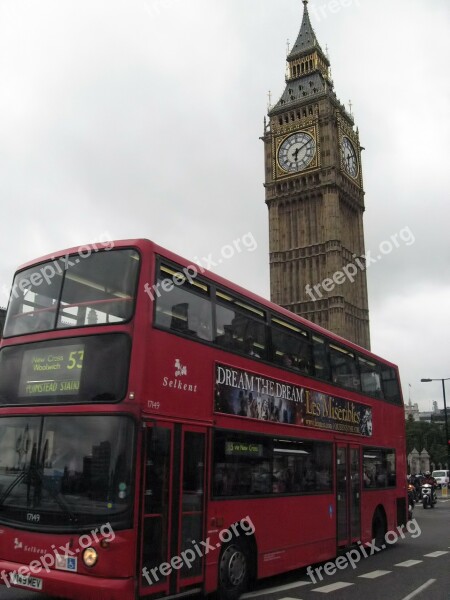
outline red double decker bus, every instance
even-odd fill
[[[14,278],[0,350],[0,583],[73,599],[130,600],[150,596],[171,596],[218,590],[222,599],[236,599],[251,581],[335,557],[340,548],[359,542],[382,542],[385,534],[407,520],[404,411],[396,366],[145,240],[131,240],[74,248],[34,261],[20,268]]]

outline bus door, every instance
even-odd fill
[[[336,501],[337,521],[337,542],[338,546],[347,546],[359,540],[361,529],[360,517],[361,489],[361,461],[360,446],[342,443],[338,443],[336,449],[336,479],[337,483],[336,487],[337,495]]]
[[[143,488],[140,549],[140,569],[138,574],[141,597],[158,592],[171,595],[190,588],[201,587],[204,571],[202,558],[197,555],[193,558],[194,551],[182,554],[186,549],[193,550],[204,538],[206,428],[201,427],[152,421],[146,424],[143,447]]]

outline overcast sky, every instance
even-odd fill
[[[0,305],[4,306],[15,267],[37,256],[111,235],[113,239],[147,237],[186,257],[221,256],[221,248],[250,232],[257,244],[218,265],[214,271],[264,296],[269,296],[267,208],[264,201],[262,133],[270,89],[274,103],[284,90],[286,42],[296,40],[304,6],[297,0],[0,0],[0,190],[2,227],[0,265]],[[420,384],[420,377],[450,377],[450,218],[449,109],[450,3],[446,0],[310,0],[310,16],[320,44],[328,47],[337,96],[347,105],[350,98],[362,145],[366,200],[365,229],[366,249],[378,256],[395,234],[400,242],[368,269],[372,351],[400,365],[405,400],[418,401],[422,410],[430,410],[433,398],[443,407],[441,383]]]

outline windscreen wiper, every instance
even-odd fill
[[[21,483],[27,474],[27,471],[23,471],[18,474],[18,475],[3,493],[0,497],[0,509],[4,507],[3,506],[4,502],[9,495],[16,486],[20,483]]]
[[[40,484],[49,494],[55,501],[62,510],[69,518],[71,522],[75,524],[78,522],[78,517],[73,512],[61,492],[57,492],[45,485],[45,481],[42,475],[36,467],[30,467],[27,471],[22,471],[0,497],[0,509],[3,509],[4,502],[16,486],[20,484],[27,476],[37,476]]]
[[[45,481],[43,476],[37,467],[30,467],[29,473],[31,474],[31,472],[38,477],[40,484],[44,490],[48,492],[51,497],[58,505],[69,518],[70,520],[74,524],[78,522],[78,518],[72,511],[69,505],[61,492],[53,490],[52,488],[45,485]]]

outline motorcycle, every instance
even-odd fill
[[[423,484],[421,487],[423,508],[425,509],[428,507],[433,508],[436,503],[437,499],[435,494],[434,487],[430,484]]]

